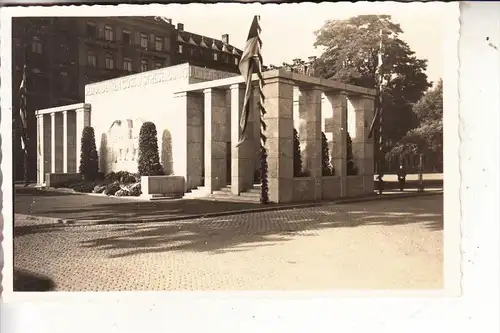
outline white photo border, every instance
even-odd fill
[[[3,231],[3,279],[2,332],[12,332],[123,331],[156,332],[170,329],[186,331],[197,330],[243,332],[268,331],[329,332],[334,328],[342,332],[374,330],[386,332],[416,331],[470,331],[483,323],[482,331],[497,332],[498,288],[498,173],[500,89],[500,52],[494,46],[500,43],[500,3],[462,3],[459,29],[459,3],[449,3],[449,10],[456,12],[456,20],[449,22],[445,48],[444,101],[445,187],[444,204],[446,233],[444,239],[446,293],[416,292],[394,293],[372,292],[310,293],[286,292],[180,293],[143,293],[133,292],[111,293],[12,293],[12,286],[12,197],[11,54],[11,16],[51,16],[68,15],[75,16],[160,15],[174,5],[141,5],[2,8],[1,13],[1,107]],[[260,4],[246,5],[258,10]]]

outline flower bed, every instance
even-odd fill
[[[124,171],[112,172],[105,176],[102,180],[93,182],[80,180],[76,182],[68,182],[63,184],[59,184],[56,188],[68,188],[72,189],[76,192],[85,193],[94,193],[112,196],[110,195],[119,196],[141,196],[141,188],[140,177],[141,176]]]

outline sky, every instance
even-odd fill
[[[374,3],[358,2],[356,3],[307,3],[278,5],[274,4],[219,4],[209,5],[197,4],[164,6],[159,14],[172,19],[172,24],[183,23],[186,31],[220,39],[222,34],[229,33],[231,44],[243,50],[253,15],[261,15],[264,65],[274,64],[278,65],[296,58],[305,59],[309,56],[321,54],[320,50],[314,48],[315,37],[314,32],[322,27],[326,20],[343,19],[362,14],[387,14],[392,16],[392,21],[400,24],[404,33],[399,37],[407,42],[419,58],[428,60],[428,76],[431,82],[443,77],[443,44],[445,36],[444,29],[450,18],[448,3],[406,3],[384,2]]]

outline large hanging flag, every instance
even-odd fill
[[[19,95],[20,101],[19,108],[21,123],[21,147],[25,154],[27,154],[27,119],[26,86],[26,65],[23,68],[22,80],[19,89]]]
[[[237,147],[246,140],[247,136],[246,130],[247,130],[248,119],[250,111],[250,106],[249,102],[251,97],[252,89],[252,75],[257,74],[259,78],[259,83],[260,107],[262,110],[264,97],[262,91],[263,82],[262,73],[262,56],[261,54],[262,42],[260,38],[261,29],[259,23],[260,16],[255,15],[253,19],[247,39],[247,40],[239,65],[239,70],[243,77],[246,86],[243,107],[240,122],[240,138]]]
[[[382,40],[383,36],[382,29],[380,31],[380,37],[378,57],[378,64],[375,75],[378,87],[378,93],[377,91],[378,99],[378,104],[369,131],[368,138],[372,137],[376,122],[379,117],[379,123],[381,123],[382,111],[382,87],[384,83],[383,80],[383,75],[382,71],[383,59],[382,54],[383,48],[383,44]]]

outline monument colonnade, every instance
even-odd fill
[[[78,103],[64,106],[40,110],[36,111],[37,123],[38,146],[37,163],[37,183],[41,185],[45,183],[47,173],[55,174],[62,173],[77,173],[80,161],[81,139],[83,128],[90,125],[91,108],[90,104]]]
[[[311,199],[316,200],[323,198],[324,191],[322,169],[322,131],[327,136],[332,163],[341,184],[339,196],[348,196],[347,160],[348,106],[353,110],[352,128],[353,154],[359,173],[356,194],[373,192],[373,139],[367,139],[368,127],[374,116],[374,90],[279,70],[263,72],[265,84],[263,88],[266,114],[262,119],[268,127],[263,134],[267,137],[269,196],[272,202],[294,202],[294,175],[293,164],[294,90],[299,92],[297,104],[300,123],[298,130],[301,142],[304,169],[308,172],[312,192]],[[255,153],[260,144],[260,134],[259,111],[255,104],[257,95],[253,95],[251,111],[248,121],[248,140],[237,147],[240,131],[239,126],[245,91],[241,76],[193,84],[173,94],[178,101],[177,105],[184,108],[180,113],[186,113],[187,125],[186,170],[188,189],[203,185],[200,178],[205,177],[203,190],[209,194],[229,184],[227,168],[230,164],[231,191],[235,196],[253,186],[254,171],[260,167]],[[226,145],[229,133],[231,144],[230,148]],[[228,122],[227,112],[231,115]],[[199,103],[201,97],[205,103]],[[253,81],[258,81],[255,74]],[[229,155],[232,163],[227,161]]]

